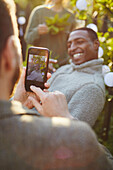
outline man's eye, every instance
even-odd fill
[[[76,43],[81,44],[85,41],[81,40]]]
[[[84,41],[78,41],[78,43],[82,43]]]

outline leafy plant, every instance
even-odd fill
[[[68,25],[69,25],[68,20],[70,16],[70,14],[65,14],[61,17],[60,18],[58,14],[57,14],[53,17],[46,17],[46,23],[49,28],[49,32],[53,35],[55,35],[62,31],[64,31],[65,27]]]
[[[112,71],[112,61],[113,47],[113,38],[109,35],[113,32],[113,28],[109,28],[108,30],[109,31],[105,33],[99,32],[98,33],[99,40],[100,42],[100,46],[103,48],[104,52],[103,56],[104,60],[104,64],[109,65],[109,66]]]

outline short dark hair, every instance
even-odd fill
[[[10,36],[16,34],[17,34],[18,37],[18,31],[16,18],[15,13],[16,9],[15,11],[15,5],[13,0],[0,0],[0,61],[1,59],[1,54],[3,50],[5,47],[7,40],[9,37]]]
[[[75,29],[71,32],[80,30],[87,31],[87,33],[88,33],[90,38],[92,41],[97,40],[98,40],[98,38],[97,34],[93,29],[85,27],[80,27],[82,28]]]

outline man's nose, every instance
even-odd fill
[[[72,51],[76,49],[76,44],[73,42],[70,47],[70,51],[71,49]]]

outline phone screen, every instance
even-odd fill
[[[26,74],[25,83],[25,87],[27,91],[31,91],[30,89],[30,85],[34,85],[41,88],[42,89],[44,89],[44,83],[46,82],[47,78],[48,65],[49,57],[49,50],[46,48],[34,47],[30,47],[28,51],[27,65]]]

